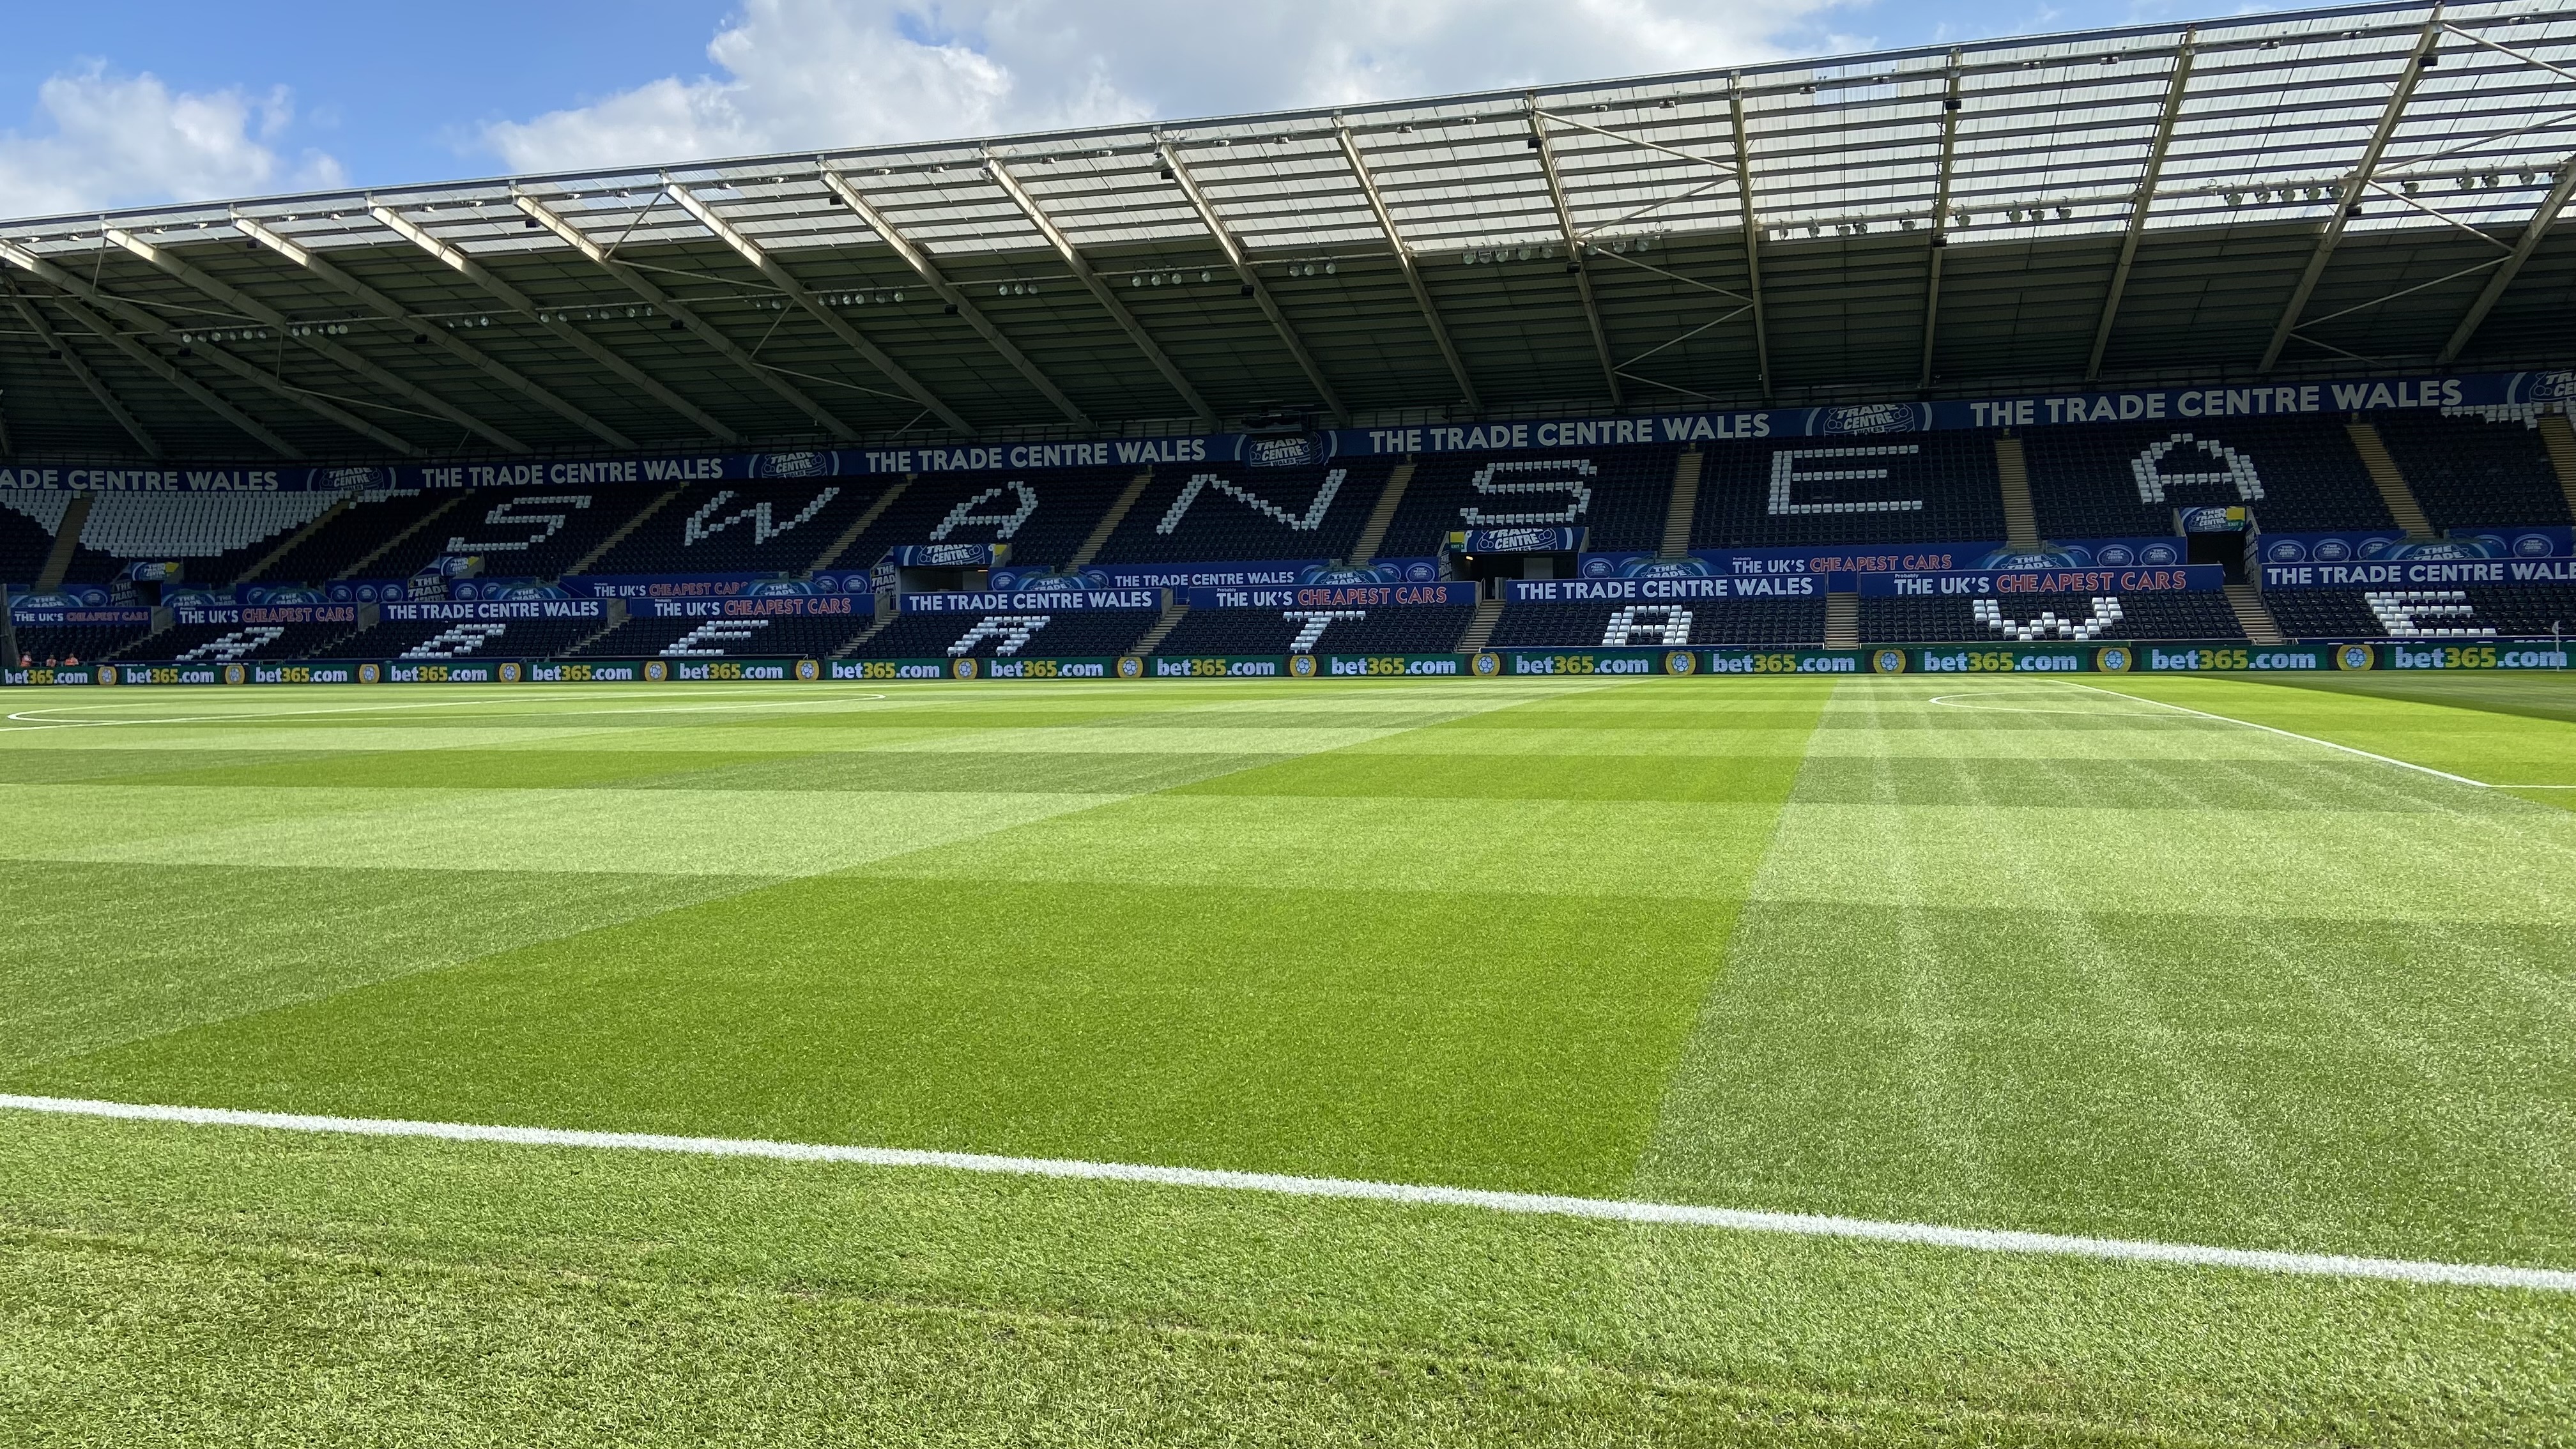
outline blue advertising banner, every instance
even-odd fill
[[[252,625],[357,624],[358,608],[353,604],[300,604],[296,605],[220,605],[202,608],[173,607],[173,620],[179,626],[218,625]]]
[[[1998,570],[1858,576],[1858,592],[1864,596],[1923,597],[1975,597],[2121,594],[2135,592],[2199,592],[2220,590],[2224,583],[2224,569],[2217,564],[2146,568],[2058,570]]]
[[[429,601],[381,604],[383,620],[397,622],[444,622],[585,619],[605,618],[606,604],[599,599],[546,599],[538,600]]]
[[[46,602],[57,597],[52,595],[28,595],[12,601],[10,609],[12,620],[19,625],[50,626],[95,626],[132,627],[150,624],[152,616],[151,609],[128,607],[66,607]]]
[[[1161,609],[1166,595],[1159,589],[1094,589],[1008,592],[917,593],[899,596],[898,610],[905,613],[1048,613],[1097,610]]]
[[[1363,565],[1339,565],[1326,560],[1202,562],[1166,564],[1107,564],[1088,566],[1075,573],[1040,568],[992,570],[990,585],[996,592],[1035,591],[1053,588],[1092,589],[1262,587],[1341,584],[1352,585],[1436,582],[1442,577],[1438,560],[1429,558],[1390,558]]]
[[[875,602],[870,597],[842,594],[819,596],[764,596],[721,598],[647,598],[627,601],[630,614],[643,617],[716,619],[723,618],[834,617],[844,618],[873,615]]]
[[[1192,609],[1358,609],[1433,606],[1473,606],[1479,599],[1479,586],[1469,581],[1419,584],[1308,585],[1304,586],[1236,588],[1196,588],[1186,591],[1186,601]]]
[[[1590,579],[1498,581],[1506,603],[1668,602],[1698,600],[1812,597],[1826,592],[1826,577],[1819,574],[1751,577],[1666,576]]]
[[[1931,572],[1995,569],[2042,569],[2173,565],[2186,561],[2185,541],[2177,536],[2077,540],[2050,544],[2033,550],[2014,550],[1999,540],[1695,551],[1677,560],[1642,552],[1582,554],[1576,566],[1582,578],[1791,574]]]
[[[801,580],[754,573],[683,575],[605,576],[568,576],[559,581],[564,591],[574,597],[645,599],[668,598],[715,598],[825,595],[846,592],[864,595],[872,591],[866,571],[844,573],[829,572]]]
[[[1482,529],[1453,532],[1448,536],[1451,551],[1469,554],[1546,554],[1576,552],[1582,548],[1589,529],[1580,527],[1525,527],[1517,528]]]
[[[77,464],[0,467],[0,489],[189,492],[353,491],[390,489],[676,487],[684,484],[980,471],[1027,471],[1233,462],[1255,467],[1315,467],[1334,457],[1486,451],[1551,451],[1792,437],[1859,437],[1924,431],[2454,409],[2533,410],[2576,402],[2576,370],[2059,394],[1978,399],[1886,402],[1812,408],[1679,413],[1652,416],[1318,431],[1300,434],[1224,434],[944,447],[786,451],[744,454],[684,454],[573,461],[317,467],[211,467]]]

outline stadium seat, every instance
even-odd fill
[[[833,655],[873,622],[870,617],[782,617],[710,620],[636,617],[631,617],[574,651],[569,657],[592,658],[712,657],[823,658]]]
[[[1708,443],[1692,531],[1693,547],[1720,548],[1925,542],[2000,542],[2006,535],[1992,436],[1979,431]]]
[[[2479,412],[2400,411],[2377,416],[2376,427],[2430,522],[2438,529],[2571,524],[2568,503],[2538,430],[2536,414],[2518,408],[2491,420]]]
[[[336,503],[339,495],[323,492],[111,492],[95,495],[66,579],[77,582],[104,582],[117,576],[133,561],[184,560],[189,580],[221,584]]]
[[[904,614],[847,652],[851,658],[889,658],[998,657],[1012,637],[1012,628],[988,623],[1005,616],[960,613]],[[1013,618],[1044,617],[1047,621],[1022,635],[1013,652],[1016,657],[1063,658],[1112,656],[1127,653],[1160,616],[1153,610],[1065,611],[1046,616],[1008,616]]]
[[[117,657],[124,659],[193,662],[224,662],[247,659],[273,660],[333,656],[335,642],[355,632],[353,624],[260,625],[225,624],[181,625],[141,638],[122,648]]]
[[[1698,647],[1817,647],[1824,638],[1826,607],[1823,595],[1799,599],[1693,600],[1687,607],[1688,644]],[[1620,612],[1640,606],[1611,603],[1512,603],[1502,610],[1488,645],[1495,648],[1602,648]],[[1663,647],[1650,622],[1629,647]],[[1650,621],[1652,611],[1641,611],[1633,617]]]
[[[1019,472],[919,474],[889,508],[842,551],[836,566],[861,569],[876,562],[890,547],[938,542],[977,543],[1008,542],[1014,565],[1059,565],[1068,561],[1140,469],[1130,466]]]
[[[1583,452],[1514,453],[1498,452],[1426,455],[1417,461],[1416,469],[1376,556],[1417,557],[1440,553],[1452,531],[1489,527],[1582,527],[1590,530],[1586,545],[1590,551],[1654,551],[1659,545],[1679,449],[1670,446],[1638,445]]]
[[[1322,467],[1256,468],[1234,463],[1159,466],[1151,483],[1104,546],[1098,561],[1140,563],[1346,558],[1377,501],[1395,460],[1386,458],[1335,459]]]
[[[1255,609],[1197,609],[1188,614],[1156,648],[1157,655],[1285,654],[1290,653],[1356,654],[1444,653],[1453,651],[1473,616],[1472,605],[1319,611],[1282,611]]]
[[[2036,523],[2043,537],[2060,540],[2169,534],[2176,508],[2246,505],[2267,531],[2389,530],[2393,521],[2339,418],[2257,417],[2218,420],[2041,427],[2022,431]]]
[[[38,577],[51,550],[60,521],[72,495],[64,490],[0,490],[0,582],[29,585]]]
[[[804,573],[877,499],[894,480],[860,476],[783,482],[706,483],[689,486],[586,568],[589,574]]]
[[[2157,639],[2242,640],[2244,634],[2222,593],[2145,594],[2042,600],[2031,598],[1933,598],[1865,596],[1859,599],[1859,636],[1866,643],[1951,642],[2030,643],[2153,640]]]

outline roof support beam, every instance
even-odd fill
[[[1569,252],[1568,270],[1573,276],[1613,405],[1625,404],[1617,363],[1612,355],[1594,287],[1584,262],[1585,243],[1576,228],[1543,113],[1538,108],[1534,94],[1529,97],[1529,122],[1533,146],[1537,151],[1546,186]]]
[[[724,442],[738,442],[741,435],[603,345],[562,320],[548,320],[534,299],[505,281],[471,257],[417,225],[389,206],[378,204],[369,209],[374,218],[514,310],[706,432]]]
[[[436,346],[614,446],[632,450],[638,445],[630,438],[507,365],[489,357],[431,319],[419,315],[258,220],[236,214],[231,221],[237,230],[382,316],[412,328],[414,337]]]
[[[153,310],[108,292],[16,244],[0,240],[0,259],[27,271],[69,296],[59,303],[69,315],[194,398],[283,455],[301,459],[304,453],[178,370],[94,312],[69,300],[75,297],[125,321],[143,335],[167,336],[177,330]],[[310,412],[406,456],[419,453],[417,445],[339,407],[311,391],[292,384],[271,371],[212,344],[185,345],[188,354],[202,354],[209,362]]]
[[[1337,115],[1335,122],[1336,136],[1344,156],[1392,250],[1436,344],[1470,408],[1481,408],[1481,397],[1436,308],[1413,251],[1403,237],[1358,148],[1355,136]]]
[[[528,452],[526,443],[452,405],[338,343],[319,337],[295,339],[355,376],[463,428],[508,451]],[[109,228],[104,233],[107,240],[232,310],[238,315],[288,334],[298,325],[282,312],[205,273],[168,251],[121,229]]]
[[[1739,222],[1744,244],[1760,386],[1766,404],[1773,399],[1774,391],[1767,341],[1767,322],[1760,271],[1760,229],[1757,223],[1741,74],[1730,74],[1729,85],[1736,176],[1739,199]]]
[[[1942,272],[1948,241],[1949,203],[1955,163],[1957,134],[1963,110],[1962,74],[1959,51],[1951,51],[1941,119],[1941,139],[1930,232],[1927,247],[1927,278],[1917,390],[1928,389],[1932,381]]]
[[[306,453],[188,376],[102,316],[68,297],[57,297],[53,302],[77,323],[101,338],[139,365],[282,457],[301,461]],[[220,349],[208,348],[209,355],[222,356]]]
[[[845,441],[855,438],[856,432],[775,369],[764,366],[730,338],[633,267],[617,260],[573,223],[525,193],[514,193],[513,202],[529,217],[669,317],[730,362],[808,416],[834,438]]]
[[[2449,338],[2437,358],[2438,366],[2448,366],[2464,349],[2569,202],[2571,195],[2576,195],[2576,155],[2560,162],[2556,182],[2526,225],[2510,256],[2498,267]]]
[[[52,327],[41,311],[4,276],[0,276],[0,292],[7,295],[20,315],[52,355],[63,363],[148,457],[163,458],[162,447],[69,344]]]
[[[2305,269],[2281,315],[2259,363],[2257,372],[2268,373],[2275,365],[2294,332],[2351,216],[2355,213],[2380,160],[2424,74],[2424,62],[2442,34],[2442,11],[2437,3],[2410,50],[2402,72],[2367,145],[2339,189],[2334,206]]]
[[[666,181],[665,189],[679,205],[763,275],[771,284],[897,386],[905,395],[936,416],[952,431],[971,436],[976,429],[892,358],[817,297],[767,254],[766,250],[683,185]]]
[[[825,186],[868,225],[926,285],[1071,422],[1090,427],[1093,421],[1056,386],[969,298],[951,284],[925,251],[906,237],[843,175],[826,167],[820,171]]]
[[[1239,239],[1224,225],[1212,202],[1178,154],[1177,148],[1167,142],[1159,147],[1164,164],[1240,278],[1244,288],[1266,316],[1335,422],[1348,417],[1348,410],[1262,280]]]
[[[2121,248],[2092,342],[2084,378],[2088,383],[2098,378],[2115,321],[2146,224],[2161,171],[2179,117],[2195,57],[2196,29],[2186,29],[2178,51],[2158,126],[2152,138],[2123,237]]]
[[[988,153],[983,158],[989,175],[1062,258],[1077,279],[1095,296],[1113,320],[1182,399],[1185,405],[1204,422],[1213,423],[1214,411],[1175,364],[1093,269],[1072,243],[1000,161]]]

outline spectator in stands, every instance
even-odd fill
[[[79,665],[79,661],[76,654],[64,656],[63,665],[66,667],[75,667]]]
[[[33,662],[30,655],[22,653],[19,662],[19,667],[24,668],[33,667]]]

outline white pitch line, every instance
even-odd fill
[[[2576,1271],[2218,1247],[1675,1204],[1223,1170],[826,1144],[311,1115],[0,1094],[0,1108],[70,1116],[351,1135],[751,1158],[1134,1183],[1303,1197],[1477,1209],[1516,1214],[1848,1239],[1983,1251],[2229,1268],[2280,1274],[2576,1293]]]
[[[2304,735],[2267,725],[2128,694],[2070,680],[2052,681],[2130,701],[2151,704],[2201,718],[2257,730],[2346,753],[2377,762],[2423,773],[2464,785],[2482,789],[2498,788],[2490,784],[2418,764],[2374,753],[2328,740]]]

